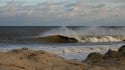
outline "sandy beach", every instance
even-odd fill
[[[107,53],[103,54],[97,53],[98,52],[92,53],[90,53],[86,59],[82,61],[72,60],[65,60],[65,59],[54,54],[51,54],[41,50],[33,50],[25,48],[19,49],[14,49],[10,51],[4,52],[0,52],[0,70],[125,70],[125,45],[123,46],[122,46],[117,50],[119,51],[115,51],[110,49],[109,50]]]
[[[53,55],[41,50],[42,51],[35,51],[24,48],[22,49],[18,49],[17,51],[17,49],[6,52],[1,52],[0,55],[0,70],[83,70],[83,64],[79,62],[75,62],[69,61],[57,56],[58,55]]]

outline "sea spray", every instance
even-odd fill
[[[69,27],[63,26],[62,27],[54,28],[47,31],[39,35],[38,37],[52,36],[56,35],[60,35],[65,36],[70,38],[74,38],[78,40],[80,42],[115,42],[124,41],[125,39],[125,28],[121,28],[123,27],[119,28],[105,27],[78,27],[74,29]]]
[[[100,26],[96,27],[94,26],[92,27],[79,27],[74,30],[75,31],[79,33],[79,35],[121,35],[125,36],[125,28],[123,27],[116,28],[118,27],[114,28],[116,27],[98,27]]]
[[[39,35],[38,37],[42,37],[49,36],[59,35],[66,36],[70,38],[74,38],[78,40],[79,41],[81,41],[80,37],[76,31],[66,27],[67,26],[61,26],[63,27],[59,27],[57,28],[51,29]]]

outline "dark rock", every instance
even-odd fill
[[[125,53],[125,45],[124,45],[118,49],[118,52],[123,53]]]
[[[97,52],[95,53],[93,53],[89,54],[86,60],[87,61],[102,61],[104,59],[104,55]]]
[[[104,54],[106,58],[113,58],[120,57],[120,53],[116,51],[109,49],[107,53]]]
[[[122,40],[125,41],[125,39]]]

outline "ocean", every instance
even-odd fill
[[[53,54],[56,54],[66,59],[74,59],[81,60],[85,59],[88,55],[89,54],[93,52],[98,52],[103,54],[104,53],[108,51],[109,49],[116,50],[121,46],[125,44],[125,27],[123,26],[102,26],[98,27],[80,26],[0,26],[0,51],[10,51],[8,50],[23,48],[27,48],[35,50],[43,50]]]

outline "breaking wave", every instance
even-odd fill
[[[64,27],[64,26],[62,27],[54,28],[47,31],[39,35],[38,37],[41,37],[54,36],[58,35],[67,37],[76,39],[77,40],[79,41],[77,42],[118,42],[125,41],[125,29],[124,27],[118,28],[112,28],[108,27],[110,28],[106,27],[81,27],[73,29],[72,28]]]

